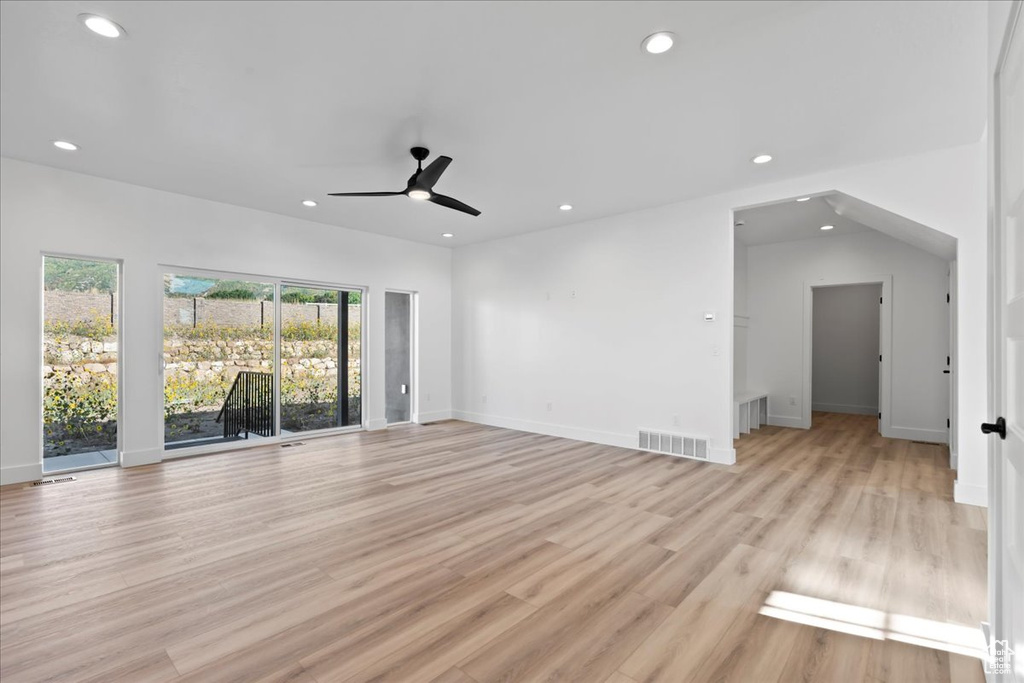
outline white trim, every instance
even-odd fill
[[[817,403],[812,403],[812,411],[849,414],[868,415],[877,414],[879,411],[877,406],[865,406],[838,404]]]
[[[790,428],[809,429],[811,424],[804,424],[802,418],[787,416],[768,415],[768,424],[772,426],[777,426]]]
[[[734,465],[736,462],[736,450],[733,448],[710,448],[710,461],[717,464],[730,465]]]
[[[970,484],[962,483],[955,479],[954,483],[953,498],[956,503],[973,505],[983,507],[988,507],[987,487]]]
[[[386,429],[388,425],[386,418],[378,418],[376,419],[366,420],[366,431],[377,431]]]
[[[638,434],[625,434],[577,428],[568,426],[462,411],[453,409],[452,417],[459,420],[514,430],[636,450],[638,450]],[[731,448],[715,448],[712,444],[709,455],[711,459],[707,462],[730,465],[736,462],[735,451]]]
[[[22,483],[39,480],[43,477],[42,463],[32,463],[34,464],[20,465],[0,468],[0,485],[8,485]]]
[[[882,414],[879,427],[883,437],[891,437],[892,375],[891,371],[892,357],[892,274],[853,274],[845,276],[824,277],[814,281],[805,281],[803,285],[803,327],[802,364],[803,370],[802,425],[809,429],[811,425],[812,397],[813,294],[813,288],[863,284],[882,284],[882,299],[880,315],[880,352],[882,356],[879,387],[879,410]]]
[[[419,413],[414,421],[419,424],[427,424],[429,423],[452,419],[452,410],[440,410],[423,413]]]
[[[925,429],[895,426],[891,426],[889,432],[885,436],[889,438],[904,439],[914,441],[922,441],[945,445],[947,441],[947,431],[944,429]]]
[[[121,466],[126,468],[160,463],[164,458],[164,452],[162,448],[152,448],[136,451],[126,451],[122,453],[121,462]]]
[[[949,466],[951,470],[957,471],[958,465],[958,456],[955,448],[951,448],[949,452]]]

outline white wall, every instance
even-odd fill
[[[942,374],[948,349],[948,317],[946,300],[948,263],[932,255],[872,230],[855,234],[750,247],[749,275],[751,324],[748,369],[751,387],[769,392],[769,421],[774,424],[795,425],[802,419],[804,378],[802,359],[805,285],[824,278],[834,281],[848,275],[854,282],[859,275],[892,275],[892,391],[890,420],[894,437],[945,442],[948,411],[948,375]]]
[[[747,390],[748,326],[749,326],[747,273],[748,265],[748,250],[746,245],[735,241],[734,256],[734,324],[733,384],[735,392],[741,392]]]
[[[869,415],[877,413],[879,407],[880,299],[882,288],[880,284],[822,287],[813,289],[812,380],[812,410],[820,411]]]
[[[711,436],[717,459],[732,459],[731,422],[734,264],[732,210],[799,196],[840,191],[956,237],[959,241],[959,301],[984,301],[987,286],[985,144],[978,144],[767,184],[715,196],[456,249],[453,264],[454,414],[465,419],[621,445],[635,444],[635,430],[641,426]],[[985,311],[982,306],[964,307],[959,318],[960,352],[955,370],[961,377],[960,423],[982,422],[986,391]],[[975,430],[960,429],[958,485],[985,488],[985,442]],[[703,311],[716,311],[715,323],[702,323]]]
[[[0,482],[32,481],[41,475],[40,407],[41,403],[41,253],[47,251],[124,259],[123,348],[124,413],[122,424],[126,464],[155,462],[162,458],[162,387],[161,383],[163,264],[368,287],[364,387],[369,427],[384,427],[384,288],[419,291],[420,328],[418,397],[421,421],[449,417],[451,390],[451,250],[424,245],[145,188],[3,158],[0,162],[0,298],[3,322],[0,335]]]

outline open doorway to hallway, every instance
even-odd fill
[[[834,413],[860,415],[877,415],[881,420],[880,395],[883,354],[881,350],[882,283],[812,287],[812,356],[811,389],[812,423],[816,413]]]
[[[957,301],[949,280],[956,269],[957,245],[954,238],[843,193],[829,192],[815,196],[797,197],[734,211],[734,434],[738,436],[762,424],[807,429],[812,426],[812,410],[873,415],[883,437],[947,444],[955,415],[951,401],[956,385],[952,321]],[[817,342],[813,336],[826,334],[842,321],[841,316],[818,330],[814,317],[833,315],[846,285],[875,287],[862,301],[864,310],[875,309],[870,321],[863,321]],[[838,392],[839,383],[852,389],[850,374],[860,377],[854,396]],[[860,340],[855,363],[853,340]]]

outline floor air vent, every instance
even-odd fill
[[[281,448],[287,448],[305,445],[305,443],[300,441],[298,442],[294,442],[286,443],[281,445]]]
[[[44,479],[37,481],[33,482],[32,486],[37,486],[54,484],[74,481],[77,479],[73,476],[62,476],[64,477],[50,478]]]
[[[641,429],[639,433],[639,449],[666,454],[703,460],[709,460],[709,441],[705,438],[693,437],[677,434]]]

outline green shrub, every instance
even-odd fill
[[[184,324],[166,324],[164,328],[164,339],[201,340],[225,341],[266,340],[272,339],[273,326],[269,323],[262,328],[257,325],[223,325],[212,323],[200,323],[195,326]],[[333,340],[337,338],[337,325],[332,323],[297,321],[283,323],[281,332],[283,341]],[[352,344],[358,349],[361,325],[359,321],[349,321],[350,349]]]
[[[68,321],[44,321],[44,336],[53,337],[58,343],[64,338],[70,336],[77,336],[86,338],[96,341],[110,340],[116,337],[116,327],[111,321],[108,315],[96,315],[90,320]]]
[[[91,432],[102,431],[102,423],[115,420],[117,415],[117,383],[115,374],[99,373],[83,376],[63,371],[56,371],[50,373],[44,380],[44,393],[43,416],[45,425],[63,425],[72,435],[85,436]]]
[[[256,293],[248,289],[238,288],[225,288],[227,289],[212,290],[205,295],[205,298],[212,299],[247,300],[253,300],[257,298]]]

